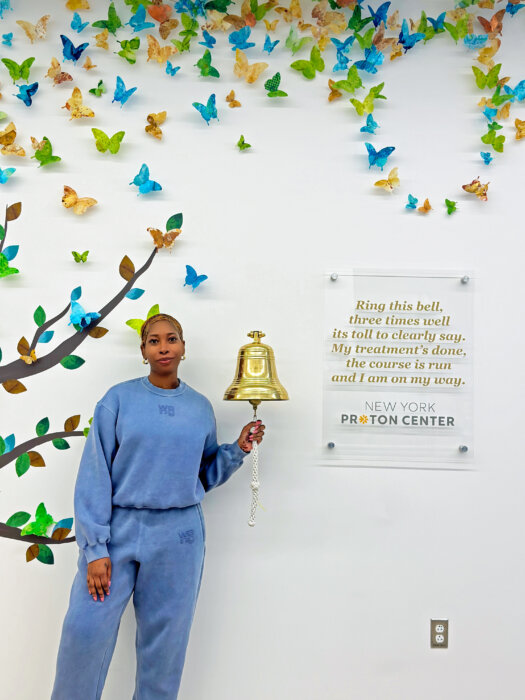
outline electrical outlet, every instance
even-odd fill
[[[430,644],[431,648],[448,648],[448,620],[438,619],[431,619],[431,642]]]

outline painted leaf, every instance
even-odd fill
[[[26,523],[31,517],[30,513],[23,511],[18,511],[11,516],[10,516],[6,522],[6,525],[12,527],[20,527]]]
[[[2,383],[3,388],[9,393],[15,394],[24,392],[28,389],[19,381],[15,379],[11,380],[7,380]]]
[[[28,454],[30,459],[30,463],[32,467],[46,467],[45,462],[40,453],[36,451],[28,451],[27,455]]]
[[[88,331],[88,333],[91,337],[95,338],[99,338],[104,336],[108,331],[109,330],[105,328],[100,326],[96,326]]]
[[[45,417],[38,422],[36,426],[36,432],[38,436],[42,436],[46,434],[48,432],[50,423],[49,422],[49,418]]]
[[[133,263],[129,257],[125,255],[122,260],[119,267],[119,272],[121,276],[127,281],[131,280],[135,272],[135,268]]]
[[[19,477],[26,473],[30,466],[30,458],[28,453],[24,453],[18,457],[15,464],[16,472]]]
[[[134,288],[129,291],[125,296],[133,300],[137,299],[141,297],[145,290],[143,289],[138,288]]]
[[[64,439],[62,438],[57,438],[52,440],[52,442],[53,446],[60,450],[63,450],[71,448],[70,447],[69,443]]]
[[[79,367],[84,364],[85,360],[79,356],[73,355],[68,355],[60,360],[60,364],[67,369],[75,369]]]
[[[44,310],[42,306],[40,304],[35,311],[33,316],[34,320],[38,327],[42,326],[45,323],[46,319],[46,315]]]
[[[17,219],[20,215],[22,207],[21,201],[9,206],[6,211],[6,220],[11,221]]]
[[[166,223],[166,231],[174,230],[175,229],[179,229],[182,227],[183,219],[183,213],[179,213],[171,216]]]
[[[50,547],[45,544],[39,544],[39,552],[36,558],[42,563],[49,564],[54,564],[54,556],[52,551]]]
[[[64,424],[64,429],[66,432],[70,432],[75,430],[78,426],[80,421],[80,414],[71,416],[67,419],[66,420]]]

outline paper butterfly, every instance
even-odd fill
[[[206,105],[198,102],[193,102],[192,104],[194,107],[201,115],[208,125],[211,119],[214,118],[218,120],[216,105],[216,97],[214,92],[209,98]]]
[[[132,65],[136,63],[136,56],[135,52],[140,46],[140,37],[135,37],[130,40],[125,39],[117,42],[121,45],[121,50],[116,53],[123,58]]]
[[[402,45],[404,49],[405,53],[410,49],[414,47],[417,42],[425,38],[425,34],[420,32],[410,34],[408,30],[408,24],[405,18],[402,23],[402,27],[398,39],[398,43]]]
[[[289,95],[285,92],[279,89],[281,78],[280,72],[277,72],[273,77],[269,79],[264,83],[264,87],[267,91],[267,96],[272,98],[273,97],[284,97]]]
[[[368,17],[362,20],[361,13],[361,8],[359,3],[355,7],[348,23],[348,28],[355,32],[360,32],[368,23],[372,21],[372,17]]]
[[[509,0],[505,9],[511,16],[514,16],[519,10],[524,8],[525,4],[521,3],[518,3],[517,0]]]
[[[490,152],[480,152],[480,155],[483,161],[488,166],[493,159],[493,157]]]
[[[251,33],[251,28],[247,25],[236,31],[230,33],[229,38],[229,43],[232,44],[232,50],[243,49],[247,49],[251,47],[255,46],[255,43],[247,41]]]
[[[99,20],[92,23],[92,26],[98,28],[106,29],[115,36],[116,32],[116,29],[122,27],[122,23],[115,9],[113,1],[111,2],[108,9],[108,20]]]
[[[417,211],[425,214],[429,212],[432,208],[431,206],[428,198],[426,198],[423,205],[419,207],[418,207]]]
[[[84,63],[82,67],[87,71],[97,67],[97,65],[92,63],[92,61],[90,57],[88,56],[87,55]]]
[[[348,54],[355,40],[355,36],[351,35],[343,42],[335,38],[330,39],[336,48],[338,54],[339,53]]]
[[[24,148],[14,143],[16,136],[16,128],[13,122],[10,122],[5,129],[0,132],[0,145],[1,147],[0,152],[5,155],[14,155],[22,157],[26,155]]]
[[[149,3],[148,12],[153,19],[160,23],[161,23],[169,19],[172,13],[172,9],[167,3],[163,4],[161,0],[156,0],[152,3]],[[185,4],[191,6],[191,0],[186,0]],[[133,0],[136,3],[141,1],[139,0]]]
[[[299,60],[292,63],[290,67],[302,73],[304,77],[311,80],[311,79],[315,78],[316,71],[321,72],[324,70],[325,66],[324,60],[322,59],[319,47],[315,45],[312,48],[309,61],[305,60]]]
[[[68,37],[62,34],[60,36],[63,46],[63,56],[64,60],[72,60],[75,64],[81,56],[84,50],[89,46],[89,42],[86,42],[76,47],[74,45]]]
[[[143,4],[139,4],[135,13],[126,24],[133,27],[133,32],[135,33],[155,26],[155,24],[151,22],[146,22],[146,9]]]
[[[291,0],[289,8],[281,7],[277,7],[273,9],[288,23],[292,22],[294,18],[297,19],[302,19],[302,12],[300,2],[300,0]]]
[[[28,365],[33,363],[37,361],[37,357],[34,349],[32,350],[31,350],[29,355],[20,354],[19,359],[23,360]]]
[[[343,71],[348,69],[349,59],[345,54],[338,51],[336,55],[337,61],[335,65],[333,66],[332,71],[333,72]]]
[[[89,21],[82,22],[81,18],[78,12],[74,12],[73,18],[70,25],[71,29],[72,29],[78,33],[82,32],[85,28],[85,27],[89,25]]]
[[[443,11],[436,19],[430,18],[432,17],[427,17],[428,21],[432,26],[433,30],[436,32],[444,31],[444,21],[446,17],[446,11]]]
[[[0,167],[0,184],[3,184],[7,183],[8,179],[13,175],[16,170],[16,168],[12,167],[8,168],[2,170]]]
[[[37,92],[39,85],[37,81],[29,85],[17,85],[19,92],[18,94],[12,94],[23,101],[26,106],[30,106],[32,103],[32,96]]]
[[[203,35],[204,41],[200,42],[198,42],[199,44],[205,46],[206,48],[213,49],[216,42],[216,38],[211,35],[208,31],[204,29],[203,31]]]
[[[356,111],[359,116],[363,116],[365,112],[369,113],[373,112],[375,99],[387,99],[384,95],[380,94],[383,87],[384,83],[378,85],[370,88],[368,95],[365,98],[363,102],[361,102],[355,98],[351,98],[350,101],[356,110]]]
[[[374,183],[374,186],[382,187],[382,188],[391,193],[395,187],[397,187],[401,184],[398,175],[398,168],[394,167],[389,173],[387,179],[382,179]]]
[[[137,87],[130,88],[129,90],[126,90],[124,82],[120,76],[116,76],[116,87],[114,92],[114,96],[112,102],[116,101],[121,103],[121,108],[126,103],[129,98],[137,89]]]
[[[516,117],[515,122],[516,133],[515,138],[516,140],[520,140],[525,137],[525,120],[521,120],[517,118]]]
[[[390,155],[395,149],[395,147],[385,147],[377,151],[371,143],[365,142],[366,147],[368,152],[369,168],[373,165],[377,165],[382,170],[387,161],[387,160]]]
[[[241,133],[241,135],[236,145],[237,145],[240,151],[242,151],[251,148],[251,144],[247,143],[245,140],[243,135]]]
[[[75,325],[80,325],[82,329],[88,327],[93,321],[100,317],[100,313],[96,312],[92,312],[86,313],[83,307],[76,301],[72,300],[71,305],[70,321],[68,325],[74,324]]]
[[[147,61],[154,60],[161,64],[165,63],[171,55],[177,52],[174,46],[161,46],[158,40],[153,35],[149,34],[147,35],[148,45],[148,56]]]
[[[68,99],[63,107],[69,110],[71,115],[69,120],[85,117],[94,117],[95,115],[92,109],[83,104],[82,94],[79,88],[75,87],[73,90],[72,96]]]
[[[11,47],[12,45],[13,32],[9,32],[2,35],[2,44]]]
[[[374,27],[372,27],[362,36],[356,32],[355,37],[363,51],[369,48],[373,45],[373,42],[375,31]]]
[[[277,44],[280,43],[280,40],[276,40],[272,42],[270,36],[267,34],[265,38],[263,49],[263,51],[265,51],[269,54],[272,52]]]
[[[68,73],[61,70],[60,64],[56,58],[52,57],[51,65],[47,72],[45,76],[53,79],[53,85],[60,84],[64,82],[73,80],[72,76]]]
[[[211,53],[209,49],[206,49],[202,57],[194,65],[200,69],[200,76],[209,76],[219,78],[220,76],[219,72],[216,68],[211,65]]]
[[[153,238],[155,246],[159,249],[163,247],[170,249],[173,245],[176,238],[181,233],[181,229],[176,229],[170,230],[165,233],[156,228],[148,227],[147,231],[148,230]]]
[[[33,43],[35,39],[43,39],[46,35],[47,24],[51,16],[52,15],[46,14],[39,19],[35,25],[27,21],[21,20],[16,20],[16,23],[21,26],[24,31],[32,43]]]
[[[482,48],[486,44],[488,36],[484,34],[481,35],[469,34],[463,38],[464,45],[469,49],[474,50]]]
[[[166,63],[166,67],[165,71],[167,75],[173,76],[180,70],[181,66],[173,66],[171,62],[172,61],[167,60]]]
[[[198,275],[195,269],[191,265],[186,265],[186,273],[185,282],[183,286],[190,285],[192,286],[192,291],[194,291],[200,283],[209,278],[207,275]]]
[[[447,208],[447,214],[450,215],[454,212],[457,211],[457,202],[445,198],[445,204]]]
[[[93,88],[90,89],[89,92],[94,95],[98,97],[99,97],[104,93],[106,92],[106,88],[104,84],[102,79],[98,81],[97,87]]]
[[[234,74],[239,77],[245,79],[247,83],[254,83],[262,73],[267,69],[269,64],[262,62],[249,64],[246,56],[242,50],[238,49],[236,51],[236,61],[234,65]]]
[[[501,62],[490,69],[486,75],[476,66],[472,66],[472,70],[474,74],[476,84],[479,89],[490,88],[495,88],[499,81],[499,71],[501,68]]]
[[[139,187],[139,194],[145,194],[154,191],[158,191],[163,189],[160,184],[150,179],[149,174],[149,167],[144,163],[141,167],[139,172],[129,184],[133,184]]]
[[[504,146],[504,142],[506,137],[503,135],[496,136],[496,131],[504,128],[495,121],[488,125],[488,132],[481,137],[482,142],[488,145],[492,145],[493,149],[497,152],[503,152]]]
[[[61,157],[52,154],[52,147],[51,143],[45,135],[42,140],[39,144],[39,148],[35,152],[35,154],[30,158],[36,158],[39,162],[39,167],[47,165],[51,163],[60,161]]]
[[[237,100],[235,98],[235,91],[232,89],[225,98],[230,108],[241,107],[241,103]]]
[[[336,85],[337,83],[333,79],[329,79],[328,82],[328,86],[330,90],[330,92],[328,96],[328,101],[330,102],[341,97],[342,97],[342,93],[337,89]]]
[[[96,128],[91,128],[95,140],[95,144],[98,151],[104,154],[108,149],[111,154],[115,154],[119,151],[121,143],[125,134],[125,131],[119,131],[109,138],[106,133],[101,130]]]
[[[87,261],[88,253],[89,255],[89,250],[87,250],[80,254],[76,251],[71,251],[75,261],[76,262],[78,263],[83,262],[83,263]]]
[[[62,203],[65,208],[73,208],[74,213],[78,215],[84,214],[87,209],[97,204],[97,200],[90,197],[78,197],[76,191],[71,187],[64,185],[64,194],[62,197]]]
[[[366,124],[360,128],[360,132],[364,132],[372,134],[375,134],[375,129],[379,128],[378,123],[374,119],[371,113],[369,113],[366,120]]]
[[[266,29],[267,32],[271,32],[275,31],[277,25],[280,19],[276,19],[272,21],[271,22],[265,19],[263,19]]]
[[[36,57],[31,57],[26,59],[20,64],[10,59],[6,58],[1,59],[8,70],[14,84],[18,80],[22,79],[28,81],[29,79],[30,69]]]
[[[159,28],[159,34],[163,40],[167,39],[172,30],[179,25],[179,21],[176,19],[169,19],[160,23]]]
[[[300,38],[296,29],[293,25],[290,29],[288,36],[285,42],[286,48],[290,49],[293,55],[299,51],[304,45],[312,41],[312,37],[304,37]]]
[[[156,138],[161,139],[162,137],[162,131],[160,127],[160,124],[164,123],[167,113],[165,110],[159,113],[152,113],[147,116],[148,125],[145,127],[145,131]]]
[[[480,23],[485,31],[489,36],[494,36],[501,33],[502,29],[502,21],[506,11],[504,8],[493,15],[490,21],[482,17],[478,16],[477,18]]]
[[[405,204],[405,208],[410,209],[415,209],[419,199],[410,194],[408,194],[408,201],[406,205]]]
[[[372,46],[371,48],[365,50],[365,59],[357,61],[354,64],[357,69],[366,71],[367,72],[373,74],[377,73],[377,66],[382,64],[384,59],[384,54],[380,51],[378,51],[376,47]]]
[[[95,35],[96,42],[96,46],[105,50],[109,49],[108,41],[109,33],[107,29],[104,29],[103,31]]]
[[[372,18],[373,24],[374,22],[374,27],[378,27],[383,21],[386,25],[387,19],[387,13],[390,6],[391,2],[383,2],[378,8],[375,12],[368,4],[368,9]]]
[[[461,186],[466,191],[475,194],[478,198],[486,202],[488,198],[487,195],[488,187],[489,183],[483,184],[480,182],[479,178],[475,178],[471,183]]]

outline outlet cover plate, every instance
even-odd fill
[[[448,643],[449,621],[445,619],[431,619],[431,635],[430,644],[431,648],[448,648]]]

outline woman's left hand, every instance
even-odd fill
[[[248,452],[252,451],[254,439],[259,445],[263,438],[265,425],[263,425],[261,419],[256,421],[253,421],[244,426],[238,439],[237,442],[239,446],[243,451]],[[254,427],[255,431],[250,432]]]

